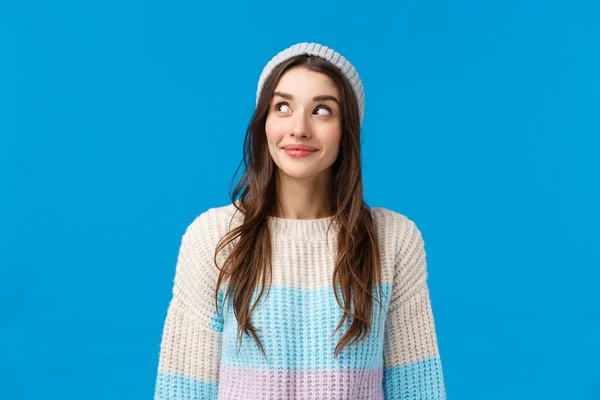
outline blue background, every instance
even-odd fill
[[[4,399],[150,399],[153,394],[163,322],[166,315],[181,235],[194,217],[210,207],[229,204],[228,187],[242,155],[242,142],[254,105],[256,86],[262,68],[275,53],[299,41],[315,41],[336,49],[356,66],[366,91],[363,133],[365,199],[370,206],[382,206],[403,213],[417,223],[426,241],[431,295],[448,396],[454,399],[600,399],[599,223],[600,45],[600,8],[591,2],[506,1],[342,2],[271,2],[125,1],[82,2],[66,1],[4,1],[0,2],[0,395]]]

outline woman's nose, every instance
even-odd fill
[[[296,135],[310,135],[310,124],[308,120],[309,116],[304,112],[300,111],[295,113],[293,123],[292,132]]]

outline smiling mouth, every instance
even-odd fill
[[[284,147],[284,151],[289,155],[293,157],[302,157],[307,156],[311,154],[316,152],[316,150],[312,151],[307,150],[295,149],[285,149]]]

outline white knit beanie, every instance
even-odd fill
[[[280,52],[270,60],[264,68],[259,79],[256,96],[256,104],[258,104],[259,97],[265,80],[275,67],[282,62],[295,56],[305,54],[317,56],[324,59],[337,67],[347,78],[355,94],[357,100],[360,113],[360,121],[362,125],[364,110],[364,91],[362,83],[356,70],[348,60],[332,49],[316,43],[307,43],[305,42],[296,44]]]

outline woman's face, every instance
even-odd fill
[[[265,127],[269,150],[272,157],[280,172],[296,179],[315,177],[325,174],[338,157],[341,134],[341,98],[338,90],[333,80],[323,73],[316,72],[303,67],[295,67],[283,74],[275,89],[274,96],[270,104]],[[298,144],[307,145],[317,149],[306,157],[294,157],[286,152],[284,146]]]

